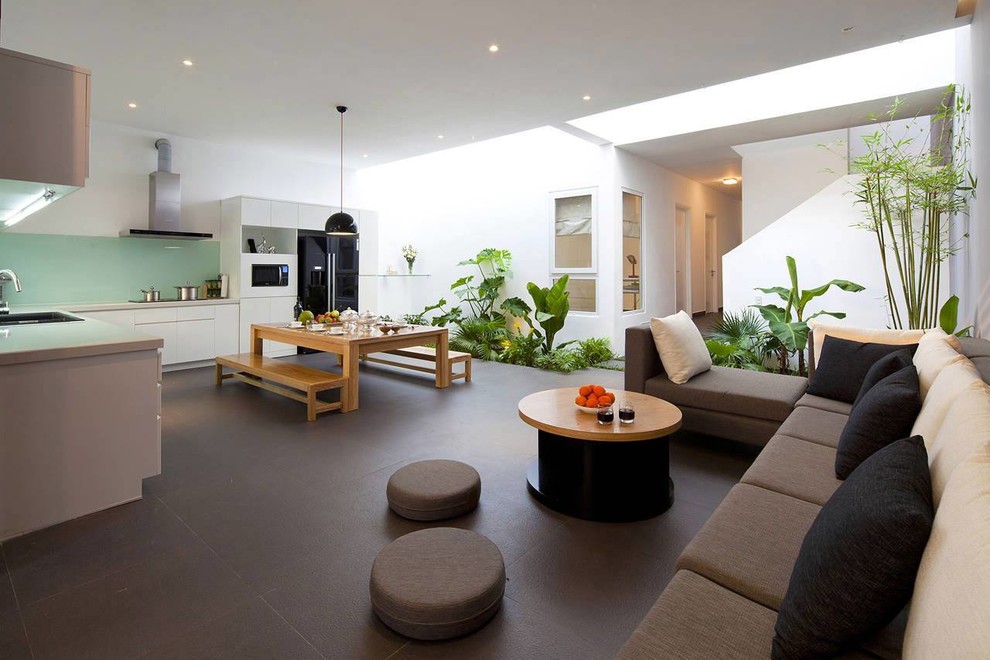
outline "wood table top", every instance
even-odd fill
[[[615,395],[615,419],[611,425],[599,425],[595,414],[583,412],[576,407],[574,400],[578,394],[577,387],[547,390],[528,395],[518,403],[519,417],[529,425],[544,431],[569,438],[610,442],[623,442],[653,439],[673,433],[681,427],[682,414],[676,406],[664,400],[648,395],[620,390],[611,390]],[[635,421],[630,424],[620,424],[618,416],[618,405],[624,401],[632,403],[635,408]]]
[[[266,339],[279,340],[292,344],[298,344],[297,339],[304,338],[309,341],[316,341],[328,344],[359,344],[363,346],[376,343],[387,344],[393,344],[405,338],[416,339],[448,332],[446,328],[430,326],[408,326],[395,333],[384,334],[376,328],[369,334],[330,334],[328,330],[316,331],[310,331],[304,328],[290,328],[283,322],[273,324],[252,324],[265,331]]]

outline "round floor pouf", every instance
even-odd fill
[[[505,570],[502,556],[496,545],[485,537],[472,531],[453,528],[434,528],[414,532],[401,537],[384,548],[373,562],[370,583],[370,594],[374,611],[385,624],[400,634],[419,640],[441,640],[468,634],[483,627],[499,610],[505,586]]]
[[[399,515],[416,521],[432,521],[455,517],[469,512],[477,506],[481,491],[481,477],[474,468],[461,462],[450,460],[427,460],[409,464],[396,471],[388,481],[386,493],[390,508]]]

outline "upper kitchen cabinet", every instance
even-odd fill
[[[288,228],[294,229],[298,227],[299,205],[294,203],[279,201],[271,201],[271,226],[275,227]]]
[[[268,200],[246,197],[236,197],[222,202],[223,212],[233,214],[233,219],[240,225],[260,226],[265,227],[272,226],[272,202]]]
[[[12,225],[34,211],[83,186],[89,173],[90,73],[84,69],[0,48],[0,87],[4,100],[0,106],[0,229]]]

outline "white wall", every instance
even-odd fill
[[[291,201],[339,205],[339,167],[328,164],[290,159],[267,152],[250,150],[111,124],[93,122],[91,132],[90,176],[85,187],[29,217],[8,231],[25,233],[100,236],[117,236],[121,229],[148,227],[149,173],[157,169],[156,138],[167,137],[173,145],[173,170],[181,175],[183,223],[188,231],[211,232],[219,239],[220,223],[220,200],[243,194]],[[350,207],[354,205],[348,197],[352,183],[345,182],[345,200]],[[348,170],[348,181],[354,175]]]
[[[723,260],[725,271],[725,310],[737,311],[756,303],[756,296],[762,296],[764,304],[781,302],[775,297],[755,291],[755,287],[790,286],[784,256],[794,256],[797,262],[800,288],[806,289],[818,286],[833,279],[847,279],[867,287],[863,292],[849,293],[832,288],[824,297],[816,299],[808,311],[827,310],[847,313],[846,324],[869,327],[885,327],[889,325],[884,279],[875,237],[872,233],[853,226],[862,220],[861,210],[851,202],[855,175],[849,175],[835,182],[729,253]],[[949,286],[943,277],[943,289]]]
[[[970,236],[966,248],[968,252],[965,264],[968,270],[966,285],[956,292],[962,296],[961,325],[974,323],[979,336],[990,337],[990,217],[990,203],[985,189],[990,178],[990,1],[979,0],[970,28],[968,41],[969,51],[959,56],[961,79],[971,95],[972,111],[970,118],[971,162],[973,173],[981,182],[976,199],[972,204],[968,223]]]
[[[359,205],[375,207],[380,213],[380,264],[405,271],[399,247],[409,243],[420,249],[415,272],[431,274],[429,278],[380,278],[380,311],[394,315],[417,310],[441,297],[452,300],[449,284],[472,271],[455,265],[486,247],[506,248],[512,251],[514,276],[505,293],[531,301],[524,285],[531,280],[545,287],[550,281],[551,192],[595,187],[598,276],[598,313],[570,315],[560,340],[598,336],[610,337],[617,351],[622,352],[625,326],[648,320],[651,315],[672,313],[674,268],[673,225],[675,204],[692,207],[695,258],[694,309],[704,310],[704,213],[716,214],[720,223],[720,255],[739,242],[739,202],[612,146],[599,147],[553,128],[542,128],[366,170],[358,172]],[[644,313],[621,312],[621,195],[623,187],[644,194],[642,278],[646,297]]]
[[[611,226],[610,210],[600,188],[604,167],[603,149],[553,128],[541,128],[360,171],[357,177],[360,206],[371,206],[379,211],[379,263],[383,269],[390,264],[401,273],[406,271],[400,248],[410,243],[419,250],[414,272],[431,275],[427,278],[380,278],[380,311],[394,316],[419,310],[442,297],[455,302],[450,283],[475,271],[456,263],[475,256],[480,249],[491,247],[511,250],[514,274],[504,293],[531,301],[525,287],[529,280],[546,287],[550,280],[550,192],[582,188],[597,188],[597,228]],[[571,315],[560,339],[611,334],[599,315]],[[598,243],[599,273],[611,267],[603,262],[603,245]],[[599,310],[605,301],[600,295]]]
[[[691,307],[693,312],[705,311],[705,215],[714,215],[717,220],[718,256],[722,256],[738,245],[741,239],[740,215],[741,207],[739,201],[619,149],[617,154],[617,180],[621,186],[643,194],[643,231],[641,271],[643,311],[621,313],[616,320],[615,335],[622,337],[626,327],[647,321],[652,317],[673,314],[675,305],[675,209],[680,206],[690,209],[691,225]],[[617,243],[614,258],[621,264],[621,243]],[[621,214],[621,189],[615,202]],[[616,306],[620,306],[622,301],[617,298]]]
[[[742,156],[743,199],[742,204],[742,239],[746,240],[774,222],[786,213],[846,173],[847,131],[837,130],[732,147]]]

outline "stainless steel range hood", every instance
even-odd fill
[[[120,236],[125,237],[195,240],[211,239],[213,235],[209,233],[183,231],[181,220],[181,194],[180,175],[171,171],[171,144],[167,139],[161,138],[154,143],[158,153],[158,170],[149,174],[149,228],[121,230]]]
[[[0,138],[0,230],[9,227],[64,196],[84,186],[89,169],[90,72],[85,69],[0,48]]]

